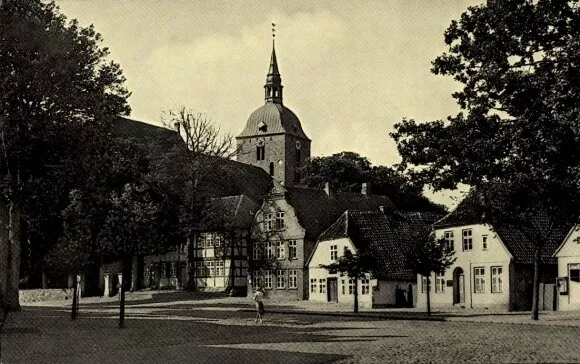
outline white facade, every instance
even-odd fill
[[[510,264],[512,256],[499,237],[488,225],[480,224],[435,229],[437,239],[445,237],[448,244],[453,244],[456,260],[441,276],[431,275],[431,292],[430,297],[432,307],[442,307],[459,306],[471,308],[478,307],[508,306],[510,299]],[[426,307],[426,278],[419,275],[418,280],[417,307]]]
[[[334,262],[343,255],[345,247],[356,254],[356,248],[349,238],[341,238],[327,241],[319,241],[313,253],[308,265],[309,275],[309,300],[325,302],[337,302],[354,304],[354,290],[355,284],[354,280],[344,276],[340,276],[340,273],[331,273],[319,265],[327,265]],[[362,279],[358,281],[359,306],[370,308],[373,304],[373,290],[377,285],[377,280],[369,277],[368,279]]]
[[[560,247],[555,254],[558,260],[558,281],[557,306],[558,310],[580,310],[580,226],[576,225],[570,232]]]

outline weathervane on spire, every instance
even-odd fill
[[[276,35],[276,33],[275,35],[276,29],[276,24],[274,23],[272,23],[272,36],[274,40]]]

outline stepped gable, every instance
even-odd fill
[[[286,195],[289,204],[295,209],[297,217],[301,225],[305,228],[306,234],[305,238],[311,240],[317,240],[320,234],[330,226],[347,210],[351,209],[365,211],[378,211],[381,206],[388,211],[395,211],[395,206],[387,196],[373,195],[366,195],[358,193],[344,192],[332,192],[330,196],[323,190],[319,189],[299,187],[286,187],[287,192]]]

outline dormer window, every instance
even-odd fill
[[[267,124],[263,121],[261,121],[258,127],[259,130],[263,132],[266,132],[267,130]]]

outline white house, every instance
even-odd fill
[[[368,211],[358,211],[348,210],[342,214],[340,218],[320,236],[316,246],[308,262],[309,278],[309,299],[315,301],[352,303],[354,299],[355,280],[335,272],[330,272],[320,265],[328,265],[338,260],[344,253],[345,247],[355,254],[372,255],[377,260],[373,275],[369,274],[358,282],[359,303],[360,307],[414,306],[416,295],[416,276],[408,264],[406,258],[413,243],[411,231],[418,229],[429,229],[428,224],[422,219],[412,219],[407,215],[398,212]],[[420,213],[411,213],[416,217],[420,217]]]
[[[558,310],[580,310],[580,225],[575,225],[570,231],[554,255],[558,261],[558,269],[557,306]]]
[[[458,205],[456,209],[434,225],[436,237],[445,239],[447,246],[455,251],[456,262],[442,274],[432,274],[431,279],[431,305],[436,308],[458,306],[468,308],[502,308],[508,310],[531,310],[533,281],[534,245],[517,227],[507,224],[493,227],[481,222],[481,217],[474,213],[477,209],[474,204],[479,203],[472,192]],[[554,309],[556,272],[556,261],[552,256],[568,228],[557,228],[550,239],[545,243],[542,252],[542,261],[540,281],[540,309]],[[419,288],[418,307],[426,307],[426,277],[418,275]]]

